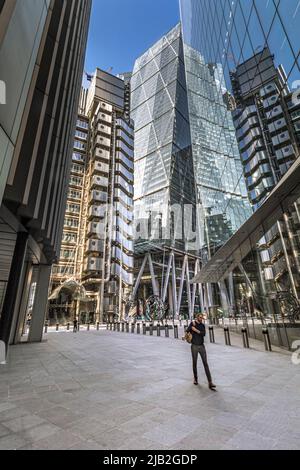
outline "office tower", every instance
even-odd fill
[[[251,213],[242,172],[232,117],[225,100],[226,90],[220,64],[211,61],[206,63],[204,58],[198,51],[184,44],[180,23],[136,61],[131,82],[132,90],[132,116],[135,122],[135,215],[140,226],[144,227],[143,236],[136,240],[135,251],[139,259],[136,267],[139,274],[134,294],[145,298],[152,291],[166,302],[169,289],[168,301],[173,315],[178,315],[182,306],[184,313],[193,314],[196,292],[191,293],[188,280],[194,275],[203,259],[207,259],[235,232]],[[187,282],[182,293],[184,278]],[[149,268],[145,276],[146,263]],[[136,291],[140,283],[140,294]],[[169,275],[172,270],[172,281]],[[203,307],[203,299],[199,301]]]
[[[232,85],[236,106],[233,112],[239,147],[244,167],[244,172],[250,200],[256,210],[266,197],[287,171],[298,155],[297,129],[299,132],[299,106],[294,106],[292,102],[292,94],[287,83],[287,77],[282,66],[275,68],[274,57],[268,48],[267,48],[251,57],[245,62],[238,65],[236,69],[231,75]],[[258,69],[260,73],[253,74]]]
[[[72,174],[69,184],[68,202],[66,211],[61,255],[59,263],[54,269],[52,277],[52,292],[49,316],[51,322],[73,320],[74,316],[82,322],[108,320],[124,314],[125,304],[133,283],[133,123],[130,118],[130,83],[127,73],[120,78],[97,68],[88,90],[83,90],[74,143]]]
[[[298,244],[299,208],[296,200],[287,211],[283,198],[278,200],[282,181],[291,177],[299,155],[299,100],[295,99],[299,69],[299,2],[293,0],[289,2],[281,1],[260,2],[243,0],[233,2],[221,1],[180,1],[184,39],[187,46],[199,51],[207,63],[217,63],[221,69],[227,93],[224,97],[233,118],[241,161],[250,201],[255,213],[204,267],[196,280],[221,284],[219,304],[225,312],[240,311],[243,303],[248,302],[247,310],[252,314],[256,311],[268,314],[287,312],[284,303],[278,301],[283,292],[297,300],[299,296],[299,249]]]
[[[90,0],[64,1],[56,0],[45,2],[15,0],[1,2],[0,21],[0,79],[6,89],[5,104],[0,104],[0,179],[1,183],[0,234],[0,303],[1,309],[0,338],[5,344],[18,342],[22,333],[29,299],[34,299],[31,308],[31,324],[28,341],[40,341],[46,312],[51,267],[59,252],[66,199],[66,184],[69,178],[71,152],[87,36],[91,4]]]

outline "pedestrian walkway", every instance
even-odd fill
[[[103,331],[83,331],[76,334],[64,333],[47,335],[47,341],[41,344],[22,344],[11,348],[9,364],[0,368],[0,449],[148,449],[182,450],[209,449],[300,449],[300,366],[293,365],[290,354],[242,349],[240,338],[232,341],[233,347],[226,347],[221,341],[221,331],[216,334],[217,344],[207,344],[208,355],[214,381],[218,386],[218,392],[209,392],[199,361],[199,387],[195,387],[192,382],[190,346],[180,340],[169,338]]]

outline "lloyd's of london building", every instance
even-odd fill
[[[61,249],[59,259],[52,272],[52,292],[50,298],[48,319],[50,324],[60,322],[65,323],[76,318],[81,322],[98,321],[105,321],[122,313],[133,284],[133,130],[133,124],[130,118],[130,86],[128,74],[118,77],[97,68],[88,89],[82,90],[76,129],[73,152]]]

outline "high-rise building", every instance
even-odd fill
[[[226,313],[241,310],[242,304],[248,303],[247,309],[252,315],[255,311],[270,314],[287,311],[278,300],[283,298],[283,293],[299,302],[299,248],[298,244],[299,218],[299,204],[294,200],[288,211],[280,196],[282,178],[289,179],[297,165],[299,154],[299,101],[296,91],[299,72],[299,43],[300,35],[298,27],[300,12],[298,0],[258,2],[253,0],[226,1],[180,0],[184,43],[199,52],[207,64],[217,64],[224,78],[225,100],[233,118],[240,157],[249,198],[255,213],[203,268],[195,280],[217,284],[221,294],[215,301]]]
[[[62,0],[40,1],[7,0],[0,2],[0,75],[2,93],[0,108],[0,299],[0,345],[19,342],[29,307],[31,321],[29,341],[41,341],[47,302],[51,267],[59,253],[66,200],[66,192],[70,169],[72,144],[85,52],[91,5],[91,0]]]
[[[221,65],[214,60],[206,61],[204,55],[190,45],[184,44],[181,25],[180,23],[136,61],[131,82],[132,92],[132,114],[135,124],[135,191],[134,195],[136,224],[143,229],[142,236],[137,232],[135,251],[137,258],[137,283],[133,294],[144,298],[152,292],[166,301],[166,294],[169,288],[169,303],[171,311],[176,315],[187,306],[189,315],[193,314],[195,302],[195,291],[191,294],[188,281],[199,268],[200,261],[207,260],[246,220],[251,214],[235,133],[232,115],[226,99],[228,95]],[[150,268],[146,272],[145,259]],[[203,306],[202,291],[199,300]],[[187,282],[183,293],[184,278]],[[140,284],[140,294],[136,291]]]
[[[59,263],[53,268],[51,302],[49,312],[49,318],[51,322],[71,320],[76,316],[81,322],[100,320],[108,320],[124,313],[125,303],[133,284],[133,123],[130,118],[130,73],[118,77],[97,68],[88,90],[83,90],[75,135],[73,157],[61,252]]]
[[[241,156],[243,161],[244,173],[250,200],[256,211],[289,169],[299,155],[300,104],[298,100],[293,101],[293,94],[290,89],[284,69],[281,64],[277,69],[274,62],[275,56],[271,54],[268,48],[264,48],[262,52],[256,54],[245,62],[238,65],[235,71],[231,75],[234,97],[236,101],[236,108],[233,112]],[[294,222],[297,218],[297,212],[295,206],[284,218],[272,227],[258,243],[258,249],[261,260],[265,284],[271,292],[275,287],[274,282],[279,287],[286,289],[292,288],[293,293],[297,298],[300,293],[299,265],[300,257],[297,229]],[[253,78],[254,69],[259,69],[259,73]]]

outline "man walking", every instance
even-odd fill
[[[211,390],[215,390],[217,388],[213,383],[209,367],[207,360],[207,356],[206,349],[204,344],[204,340],[206,333],[206,329],[204,323],[204,318],[202,314],[198,314],[195,321],[192,322],[187,330],[192,334],[192,345],[191,347],[193,363],[194,383],[196,385],[198,385],[198,372],[197,370],[198,354],[200,354],[208,381],[208,385]]]

